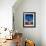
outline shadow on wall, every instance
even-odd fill
[[[40,12],[39,14],[40,10],[40,2],[41,4],[40,0],[25,0],[25,2],[24,0],[22,4],[20,1],[20,6],[17,2],[16,4],[15,3],[13,8],[14,18],[14,22],[15,28],[19,31],[17,32],[22,32],[23,33],[23,37],[26,41],[26,38],[29,39],[33,40],[35,42],[36,46],[41,46],[41,42],[40,31],[41,33],[40,28],[42,26],[38,26],[40,25]],[[23,12],[36,12],[36,16],[37,14],[36,19],[36,28],[24,28],[23,25]],[[16,5],[17,4],[17,7]]]

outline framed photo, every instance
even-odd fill
[[[36,12],[24,12],[23,15],[23,27],[36,27]]]

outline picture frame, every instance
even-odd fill
[[[33,28],[36,27],[36,12],[23,12],[23,27],[29,27]]]

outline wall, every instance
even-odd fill
[[[41,7],[41,1],[39,0],[24,0],[23,2],[18,4],[17,2],[13,7],[14,21],[15,19],[14,25],[15,23],[15,30],[18,30],[18,32],[22,32],[23,34],[24,39],[27,39],[25,38],[33,40],[35,42],[36,46],[41,46],[41,13],[40,15]],[[36,12],[36,28],[23,28],[23,12]]]
[[[41,3],[41,37],[42,39],[41,38],[42,42],[42,46],[46,46],[46,0],[42,0]]]
[[[1,35],[0,33],[0,38],[5,38],[5,34],[7,36],[9,35],[10,36],[10,33],[7,29],[7,32],[3,31],[4,30],[4,27],[9,29],[10,31],[12,28],[12,22],[13,24],[12,18],[12,14],[13,16],[12,11],[12,7],[16,1],[17,0],[0,0],[0,31]],[[3,28],[1,28],[2,26]],[[8,38],[10,37],[8,37],[6,37]],[[1,34],[1,32],[2,32],[2,33]]]
[[[0,27],[7,27],[8,29],[12,29],[12,8],[13,4],[17,1],[15,0],[0,0]]]

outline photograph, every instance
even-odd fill
[[[36,13],[34,12],[24,12],[23,15],[23,27],[35,27],[36,25]]]

